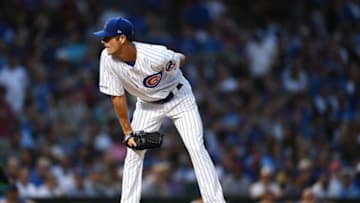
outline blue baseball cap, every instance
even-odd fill
[[[93,33],[95,35],[99,37],[110,37],[123,34],[127,36],[128,38],[132,38],[134,31],[132,23],[128,20],[124,18],[120,17],[112,17],[107,20],[104,26],[103,30],[98,31]]]

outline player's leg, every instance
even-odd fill
[[[172,116],[173,121],[180,134],[183,141],[189,153],[192,162],[194,167],[195,172],[198,182],[203,201],[206,203],[221,203],[225,202],[223,195],[222,189],[218,178],[216,172],[215,168],[209,155],[204,145],[203,138],[203,128],[201,119],[197,108],[195,102],[194,102],[192,110],[188,110],[184,112]]]
[[[127,153],[125,160],[124,167],[122,187],[121,203],[139,203],[141,195],[141,184],[142,178],[143,162],[145,154],[145,150],[135,150],[128,148]],[[162,113],[156,106],[149,104],[140,103],[138,102],[134,111],[133,118],[131,123],[133,131],[137,131],[142,130],[150,132],[159,130],[163,117]]]

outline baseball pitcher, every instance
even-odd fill
[[[107,20],[103,29],[94,34],[102,39],[101,41],[105,47],[101,54],[100,61],[100,76],[99,87],[101,92],[111,96],[113,105],[125,136],[124,141],[128,148],[124,166],[123,183],[121,197],[121,203],[139,203],[141,194],[141,184],[144,155],[147,149],[160,147],[163,138],[162,134],[158,132],[164,117],[170,118],[175,125],[189,153],[193,164],[203,201],[207,203],[225,203],[222,190],[211,159],[204,145],[202,123],[190,84],[184,77],[180,69],[185,63],[185,55],[171,50],[164,46],[133,41],[134,30],[131,22],[124,18],[114,17]],[[129,120],[128,109],[126,101],[125,90],[138,98],[131,125]]]

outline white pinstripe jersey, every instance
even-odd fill
[[[169,93],[180,81],[185,79],[179,67],[180,61],[180,55],[171,50],[167,49],[165,46],[148,44],[147,43],[133,42],[137,51],[136,61],[134,66],[129,65],[115,57],[109,55],[105,49],[102,51],[100,61],[100,73],[99,88],[101,92],[108,95],[119,96],[124,95],[124,89],[141,100],[146,101],[153,101],[165,98]]]

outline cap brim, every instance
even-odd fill
[[[101,37],[109,37],[114,35],[110,34],[103,30],[102,30],[92,33],[96,36]]]

